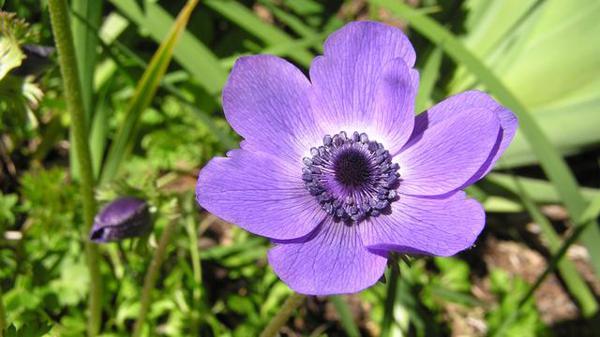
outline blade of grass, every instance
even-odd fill
[[[544,180],[522,177],[512,177],[508,174],[498,173],[491,173],[481,182],[477,184],[487,190],[493,192],[492,194],[503,192],[498,190],[504,190],[516,195],[518,193],[518,189],[515,178],[532,199],[537,203],[555,203],[560,202],[560,196],[557,192],[555,187],[549,182]],[[589,201],[600,196],[600,189],[585,188],[581,188],[581,192],[586,201]]]
[[[83,232],[85,238],[91,228],[96,211],[96,202],[94,198],[94,180],[88,141],[86,137],[85,118],[78,72],[78,66],[76,60],[68,14],[68,6],[66,0],[49,0],[48,5],[53,33],[58,53],[60,69],[64,85],[64,90],[67,106],[71,116],[71,132],[73,136],[76,158],[79,164],[80,190],[83,206],[84,220]],[[88,240],[84,238],[88,268],[90,275],[90,285],[89,314],[87,327],[89,336],[96,336],[100,329],[100,323],[102,304],[102,286],[99,265],[99,254],[97,246]]]
[[[150,104],[173,56],[174,49],[177,42],[184,31],[191,14],[199,0],[188,0],[178,16],[167,37],[163,41],[154,55],[136,87],[135,93],[128,106],[125,120],[121,126],[109,150],[105,164],[103,169],[101,182],[105,182],[114,178],[122,161],[131,149],[132,142],[135,138],[136,132],[136,125],[142,113]]]
[[[88,72],[85,76],[80,74],[82,86],[82,97],[84,101],[84,106],[89,116],[86,118],[91,118],[88,129],[90,133],[90,140],[89,138],[93,170],[95,180],[99,177],[102,160],[107,140],[108,129],[108,113],[105,98],[108,92],[107,88],[104,88],[98,100],[98,104],[92,109],[92,100],[95,87],[94,82],[96,52],[96,48],[100,39],[96,32],[98,31],[98,23],[94,23],[89,21],[90,16],[95,19],[88,11],[96,9],[97,5],[91,5],[88,9],[86,4],[80,4],[81,9],[78,11],[73,8],[71,12],[73,25],[77,24],[77,28],[79,31],[79,38],[85,50],[81,50],[77,55],[79,64],[84,70],[81,72]],[[82,16],[81,11],[84,11],[89,17]],[[89,58],[90,60],[85,59],[81,61],[81,58]],[[93,39],[96,43],[89,41]]]
[[[102,1],[72,0],[72,12],[76,14],[89,24],[87,25],[77,18],[73,17],[71,21],[72,26],[75,51],[78,66],[82,97],[87,125],[91,122],[92,115],[93,81],[95,64],[97,57],[97,41],[96,34],[90,27],[99,27],[102,11]]]
[[[358,328],[355,323],[350,310],[346,301],[342,296],[332,296],[328,298],[333,304],[340,318],[341,323],[344,330],[347,336],[352,337],[360,337],[360,332]]]
[[[515,179],[527,193],[530,198],[536,203],[556,203],[560,202],[560,198],[551,183],[544,180],[514,176],[513,178],[506,174],[492,173],[476,185],[472,186],[467,189],[468,194],[472,194],[474,187],[482,191],[475,196],[483,205],[487,212],[521,212],[525,211],[518,193],[519,193]],[[595,198],[600,198],[600,190],[592,188],[581,188],[581,191],[586,201],[595,201]],[[581,222],[586,222],[586,212],[584,212]],[[589,203],[588,210],[594,207],[593,203]]]
[[[227,78],[227,73],[221,66],[217,58],[210,49],[188,32],[182,32],[181,41],[173,52],[175,60],[194,77],[194,80],[198,82],[209,94],[216,95],[220,92]],[[141,28],[148,32],[153,39],[158,42],[162,41],[168,33],[168,27],[172,27],[174,23],[173,18],[163,9],[158,4],[151,2],[144,2],[144,12],[135,0],[111,0],[111,2],[117,9]]]
[[[555,186],[570,215],[576,224],[581,225],[580,220],[582,213],[586,207],[586,202],[580,191],[575,178],[564,160],[550,142],[526,108],[504,85],[492,71],[476,57],[449,31],[434,20],[401,2],[386,0],[370,0],[370,2],[388,8],[391,12],[408,21],[414,29],[442,48],[456,63],[462,64],[471,72],[477,76],[480,82],[519,117],[520,128],[537,157],[543,170]],[[588,250],[591,257],[591,262],[597,275],[600,275],[600,228],[596,225],[586,227],[586,233],[582,237],[582,241]]]
[[[71,21],[76,60],[79,70],[79,77],[85,122],[86,129],[89,129],[90,124],[92,117],[93,77],[96,58],[96,40],[92,32],[80,23],[81,22],[72,16]],[[83,17],[95,27],[100,23],[102,1],[73,0],[72,5],[71,12]],[[71,162],[71,171],[74,177],[78,178],[79,169],[74,147],[69,148]],[[73,142],[73,134],[70,135],[71,142]]]
[[[573,264],[567,257],[558,262],[557,266],[560,274],[569,292],[575,299],[579,305],[583,316],[588,318],[593,316],[598,310],[598,304],[595,299],[593,294]],[[551,223],[541,212],[528,195],[524,188],[519,183],[516,179],[515,183],[519,189],[518,195],[520,196],[523,204],[534,221],[539,225],[548,244],[549,249],[552,254],[556,254],[559,250],[561,246],[561,241],[560,237],[555,231]]]
[[[98,99],[90,130],[90,145],[92,164],[95,179],[99,178],[104,153],[108,138],[109,126],[109,117],[108,94],[110,85],[106,85],[98,95]]]
[[[429,102],[431,99],[431,95],[438,77],[443,54],[442,48],[436,47],[429,56],[420,75],[421,75],[418,93],[417,95],[415,109],[417,113],[421,112],[427,107]]]
[[[288,34],[262,21],[250,10],[238,2],[229,0],[208,0],[204,3],[209,7],[225,17],[245,30],[265,42],[269,47],[283,43],[288,43],[293,40]],[[295,61],[308,68],[314,56],[305,49],[298,49],[289,55]]]

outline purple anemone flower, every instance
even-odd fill
[[[373,285],[384,273],[388,252],[449,256],[472,246],[484,226],[485,214],[481,205],[460,190],[486,175],[513,138],[518,124],[515,116],[483,92],[471,91],[453,96],[415,117],[414,103],[419,81],[418,72],[414,69],[415,51],[402,30],[375,22],[355,22],[348,24],[330,36],[324,44],[324,55],[313,60],[308,78],[297,68],[281,58],[265,55],[242,57],[235,64],[223,92],[223,107],[228,122],[244,139],[240,149],[228,152],[227,157],[214,158],[200,172],[196,191],[198,203],[210,212],[255,234],[269,238],[276,245],[268,252],[268,260],[277,275],[298,293],[319,295],[353,293]]]

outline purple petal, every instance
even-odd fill
[[[473,108],[482,109],[486,109],[496,113],[500,121],[501,130],[496,146],[480,169],[465,185],[470,185],[485,176],[493,167],[496,162],[506,149],[514,137],[518,126],[518,121],[515,115],[509,110],[498,103],[486,93],[480,91],[472,90],[449,97],[416,117],[415,127],[409,143],[414,139],[416,139],[423,130],[449,118],[458,113],[465,111],[477,111]]]
[[[392,153],[398,152],[403,146],[409,138],[413,129],[414,121],[414,107],[419,75],[417,71],[409,69],[401,58],[397,58],[387,63],[380,79],[376,93],[372,121],[376,126],[385,136],[381,141],[389,144],[388,150]]]
[[[418,77],[412,75],[410,70],[414,64],[415,54],[411,44],[400,29],[375,22],[355,22],[347,25],[330,36],[325,44],[325,55],[315,59],[310,69],[310,76],[313,87],[311,98],[311,104],[323,127],[329,133],[361,131],[367,132],[371,137],[382,137],[391,129],[400,129],[392,133],[392,140],[396,140],[397,134],[409,129],[407,133],[411,132],[413,113],[411,105],[414,101],[414,91],[415,83],[409,86],[409,81],[418,81]],[[391,144],[384,142],[385,148],[390,148]],[[399,102],[403,103],[398,106],[392,105]],[[381,126],[383,130],[378,130],[376,126]],[[392,121],[393,125],[385,124]],[[393,111],[387,110],[391,106]],[[379,105],[374,104],[381,101]],[[399,115],[392,117],[395,113]]]
[[[451,195],[440,198],[435,198],[408,196],[403,196],[391,205],[392,210],[390,215],[382,215],[360,225],[360,235],[365,245],[374,250],[393,251],[421,254],[447,256],[453,255],[472,246],[485,225],[485,213],[481,205],[473,199],[466,199],[464,192],[460,191]]]
[[[245,150],[233,150],[228,153],[228,158],[214,158],[202,169],[199,175],[196,191],[196,197],[199,204],[213,214],[225,220],[236,224],[248,231],[258,235],[280,240],[289,240],[307,235],[320,223],[325,215],[314,198],[306,190],[302,180],[300,168],[264,153],[252,153]]]
[[[401,182],[397,192],[402,194],[421,195],[439,195],[451,192],[460,188],[472,177],[478,172],[494,149],[500,132],[500,123],[496,114],[489,110],[472,108],[456,114],[425,129],[419,136],[412,139],[410,146],[404,148],[394,159],[400,166]]]
[[[379,280],[385,269],[387,259],[377,254],[370,252],[364,247],[356,226],[348,226],[340,222],[333,222],[327,219],[311,236],[307,242],[279,244],[268,252],[269,261],[275,272],[290,288],[299,293],[311,295],[322,295],[355,293],[371,286]]]
[[[246,149],[271,153],[299,163],[303,154],[314,145],[318,144],[324,133],[317,127],[308,101],[310,83],[303,73],[290,63],[280,58],[267,55],[240,57],[235,64],[223,91],[223,106],[226,118],[232,126],[245,140]]]
[[[396,58],[402,58],[408,67],[413,67],[415,62],[416,56],[414,49],[412,45],[406,36],[399,28],[387,25],[382,23],[370,21],[355,21],[347,24],[343,27],[330,35],[324,43],[324,52],[325,56],[348,59],[357,56],[364,58],[372,57],[374,60],[373,64],[378,64],[374,61],[384,61],[379,63],[386,63],[390,60]]]

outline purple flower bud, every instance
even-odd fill
[[[152,227],[148,205],[144,200],[132,197],[123,197],[115,200],[108,204],[96,215],[93,227],[90,233],[90,240],[99,243],[104,243],[112,241],[119,241],[123,239],[143,236],[147,234],[151,231]]]

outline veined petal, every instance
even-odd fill
[[[197,202],[203,207],[220,218],[233,223],[252,233],[274,239],[283,240],[295,239],[307,235],[321,222],[325,215],[314,198],[306,190],[302,182],[300,169],[266,154],[249,152],[245,150],[235,150],[228,153],[229,157],[214,158],[200,171],[196,191]]]
[[[399,28],[387,25],[382,23],[370,21],[359,21],[349,23],[329,36],[324,44],[324,55],[337,58],[350,59],[356,56],[364,58],[372,58],[378,61],[387,61],[396,58],[402,58],[408,67],[413,67],[415,62],[416,56],[414,49],[412,45],[406,36]]]
[[[378,137],[382,136],[376,126],[390,121],[391,114],[401,112],[399,116],[392,119],[395,125],[386,125],[384,132],[393,127],[401,130],[408,127],[404,123],[413,123],[406,118],[408,106],[403,104],[392,111],[384,110],[382,106],[375,106],[381,97],[385,97],[384,107],[389,107],[388,102],[399,102],[399,97],[405,98],[407,103],[414,102],[414,92],[408,82],[418,80],[418,76],[412,76],[411,69],[414,64],[415,56],[413,47],[400,29],[376,22],[355,22],[347,25],[330,36],[326,42],[324,55],[315,59],[310,69],[310,76],[313,87],[311,93],[311,105],[323,129],[330,133],[360,131]],[[384,145],[388,148],[392,145],[383,141]],[[418,86],[413,83],[412,87]],[[411,107],[411,117],[413,112]]]
[[[373,123],[383,138],[381,141],[388,146],[390,153],[397,153],[403,146],[409,138],[413,129],[415,117],[414,110],[415,104],[416,92],[418,85],[419,76],[416,70],[409,69],[402,59],[396,58],[386,64],[377,87],[374,106],[371,123]]]
[[[420,197],[404,195],[397,201],[391,205],[391,214],[373,218],[364,223],[359,225],[361,237],[365,245],[374,250],[391,251],[420,254],[447,256],[453,255],[472,246],[485,225],[485,213],[481,205],[473,199],[466,199],[464,192],[460,191],[442,198]]]
[[[507,148],[514,137],[518,126],[518,121],[515,115],[509,110],[501,105],[486,93],[475,90],[471,90],[447,98],[421,114],[416,119],[413,133],[407,145],[416,140],[425,129],[443,121],[457,114],[467,111],[475,112],[479,109],[485,109],[494,112],[499,118],[501,130],[496,146],[480,169],[465,185],[472,184],[487,174],[493,167],[499,158]]]
[[[323,135],[315,122],[309,101],[310,83],[303,73],[293,65],[278,57],[267,55],[240,57],[235,64],[223,91],[223,105],[225,116],[234,129],[246,140],[246,148],[255,151],[267,152],[299,163],[303,155],[320,140]]]
[[[501,132],[499,120],[497,114],[489,110],[471,108],[456,114],[427,128],[416,137],[412,138],[409,145],[393,158],[400,166],[401,183],[398,189],[399,194],[422,195],[439,195],[455,191],[460,188],[479,171],[495,148]]]
[[[383,274],[387,259],[369,251],[364,247],[356,226],[348,226],[340,222],[334,222],[328,219],[305,241],[301,242],[279,244],[270,250],[268,254],[269,262],[275,272],[290,288],[299,293],[311,295],[324,295],[354,293],[362,290],[376,283]]]

